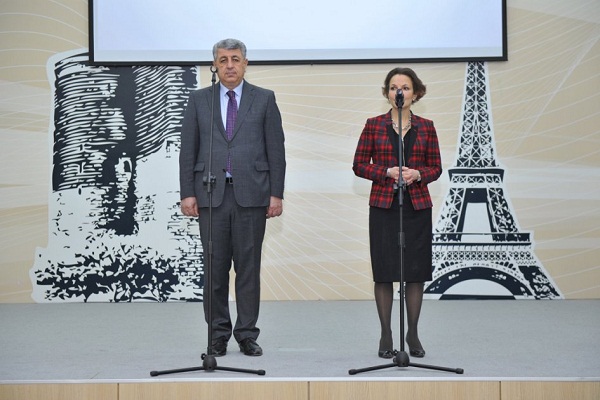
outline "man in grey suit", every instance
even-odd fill
[[[259,313],[261,252],[267,219],[282,215],[285,170],[286,166],[283,129],[281,117],[273,91],[251,85],[243,78],[248,64],[245,44],[235,39],[224,39],[213,46],[214,66],[217,70],[220,84],[195,91],[190,95],[185,113],[181,131],[180,180],[181,209],[184,215],[199,218],[201,239],[205,256],[209,255],[209,191],[204,183],[207,176],[211,155],[214,180],[212,187],[212,295],[213,311],[211,351],[214,356],[226,355],[228,340],[233,335],[243,353],[250,356],[262,356],[262,348],[255,342],[260,332],[256,325]],[[234,267],[237,319],[233,327],[229,311],[229,274],[232,263]],[[204,301],[205,318],[208,324],[208,303]],[[211,108],[214,103],[214,115],[211,127]],[[212,131],[212,156],[210,145]]]

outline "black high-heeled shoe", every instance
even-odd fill
[[[397,351],[395,350],[379,350],[378,352],[378,356],[381,358],[388,359],[393,358],[397,353]]]
[[[409,354],[414,357],[421,358],[423,358],[425,355],[425,350],[421,348],[419,349],[411,349],[409,346]]]
[[[425,351],[422,346],[417,336],[416,340],[413,339],[414,345],[415,343],[418,347],[413,348],[410,344],[411,340],[409,340],[409,335],[408,332],[405,338],[407,346],[408,345],[410,357],[411,356],[418,358],[423,358],[425,355]]]

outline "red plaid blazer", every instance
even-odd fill
[[[391,124],[391,109],[388,113],[367,119],[366,123],[358,142],[353,163],[353,170],[356,176],[371,180],[372,184],[369,202],[370,206],[382,208],[390,208],[394,197],[393,179],[387,177],[387,169],[396,166],[396,156],[391,142],[388,135],[388,128]],[[436,131],[432,121],[413,114],[411,119],[412,129],[416,130],[416,138],[409,159],[405,160],[405,165],[410,168],[419,170],[422,180],[407,186],[415,210],[419,210],[432,207],[433,205],[427,185],[438,179],[442,172],[441,159]]]

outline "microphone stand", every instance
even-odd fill
[[[391,363],[358,369],[351,369],[348,371],[351,376],[359,373],[393,367],[406,367],[410,366],[435,370],[451,372],[462,375],[465,371],[461,368],[451,368],[422,364],[414,363],[410,362],[409,356],[405,350],[404,335],[404,276],[404,254],[405,240],[403,228],[403,199],[406,188],[406,183],[402,175],[401,167],[398,184],[399,214],[399,229],[398,238],[399,254],[400,276],[399,294],[400,300],[400,350],[395,352],[396,354]],[[402,89],[398,89],[396,97],[396,104],[398,108],[399,116],[399,125],[402,126],[402,110],[404,103],[404,99]],[[404,165],[404,154],[402,132],[400,130],[398,144],[398,156],[399,166]]]
[[[213,189],[216,179],[212,171],[212,163],[214,123],[215,98],[219,92],[216,86],[216,70],[211,65],[210,70],[212,73],[212,94],[213,92],[211,107],[211,130],[209,142],[209,154],[207,175],[203,179],[203,183],[207,190],[209,202],[208,211],[209,215],[208,224],[208,249],[204,249],[208,254],[206,265],[205,281],[204,300],[208,302],[208,313],[207,317],[208,323],[207,353],[202,353],[201,358],[203,361],[202,366],[149,372],[151,376],[157,376],[167,374],[186,372],[199,371],[212,372],[216,370],[249,373],[260,375],[265,375],[265,371],[218,366],[212,347],[212,324],[213,320],[212,283],[212,267],[213,253],[212,230],[212,199]]]

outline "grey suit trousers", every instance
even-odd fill
[[[210,290],[212,303],[212,340],[223,338],[229,340],[232,334],[238,342],[246,338],[257,338],[260,332],[256,325],[258,319],[260,300],[260,276],[261,254],[266,225],[266,207],[240,207],[236,201],[233,188],[234,184],[226,183],[223,201],[219,206],[212,208],[212,263],[211,268],[212,282],[207,282],[209,262],[209,211],[207,207],[200,209],[200,227],[201,239],[204,251],[204,276],[205,280],[204,307],[206,323],[209,323],[208,296]],[[237,317],[233,331],[229,308],[229,277],[232,261],[235,273],[235,294]]]

